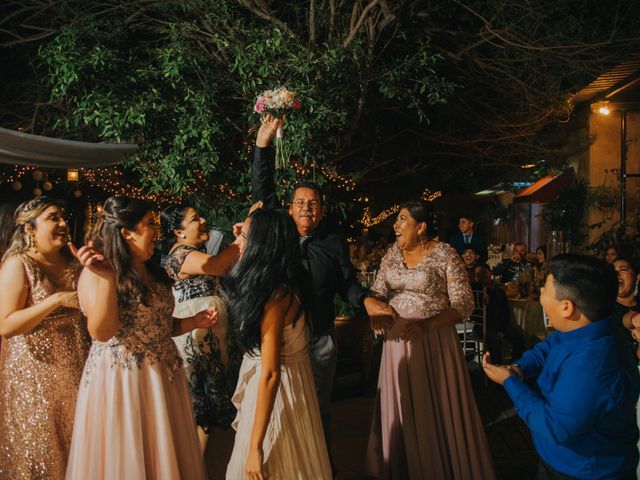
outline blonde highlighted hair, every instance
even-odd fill
[[[36,223],[36,219],[48,208],[54,206],[58,207],[62,209],[64,205],[62,201],[46,196],[40,196],[31,200],[24,202],[17,207],[14,216],[13,232],[10,243],[2,258],[3,261],[10,256],[21,254],[27,252],[33,245],[33,241],[29,232],[25,231],[25,226],[29,225],[31,230],[35,229]]]

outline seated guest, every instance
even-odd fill
[[[467,273],[471,284],[475,283],[475,270],[478,264],[479,256],[476,251],[473,247],[467,246],[464,250],[461,256]]]
[[[617,259],[613,261],[613,265],[618,277],[618,292],[616,300],[613,306],[613,315],[614,325],[635,361],[637,345],[631,334],[631,329],[634,328],[627,313],[632,312],[640,312],[640,305],[637,300],[639,275],[637,267],[630,261],[619,256]]]
[[[540,458],[536,479],[636,479],[638,429],[636,423],[636,407],[640,385],[638,371],[624,351],[612,324],[611,315],[618,288],[615,270],[600,259],[574,254],[561,254],[550,260],[549,271],[540,300],[556,332],[524,354],[517,364],[506,366],[490,365],[490,354],[486,354],[482,366],[490,379],[504,386],[515,405],[517,412],[531,430],[533,440]],[[523,380],[537,376],[538,391],[533,390]]]
[[[514,279],[515,275],[519,273],[531,270],[531,264],[526,260],[527,246],[524,242],[515,242],[511,259],[503,259],[493,270],[494,275],[499,275],[501,283],[506,283]]]
[[[536,256],[535,261],[533,265],[533,279],[535,285],[538,289],[544,285],[545,280],[547,272],[547,261],[546,254],[547,252],[546,245],[540,245],[536,250]]]
[[[615,245],[611,245],[606,248],[605,252],[604,259],[607,263],[612,264],[620,255],[621,257],[620,250],[616,245]]]
[[[502,362],[501,339],[505,338],[511,342],[512,346],[512,360],[516,360],[520,358],[524,352],[526,340],[519,328],[511,323],[511,315],[506,294],[502,287],[494,284],[489,267],[485,265],[478,265],[475,270],[475,282],[482,287],[486,287],[486,295],[485,302],[487,307],[486,314],[486,334],[485,341],[493,362],[498,364]]]
[[[452,235],[449,242],[456,250],[461,255],[467,247],[473,248],[478,255],[480,262],[486,262],[488,258],[487,246],[486,242],[479,234],[474,231],[474,222],[473,217],[466,215],[459,218],[459,222],[458,227],[460,232]]]

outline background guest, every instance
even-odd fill
[[[498,364],[502,363],[503,359],[501,342],[504,337],[512,344],[512,361],[515,361],[521,357],[525,349],[526,340],[522,332],[511,321],[511,313],[507,297],[503,288],[493,282],[490,267],[481,265],[475,268],[475,279],[478,284],[486,288],[486,337],[487,349],[491,354],[492,361]]]
[[[627,349],[631,354],[634,361],[637,361],[636,352],[638,345],[630,332],[634,327],[630,320],[630,316],[625,315],[630,312],[640,312],[640,304],[638,301],[638,284],[640,277],[637,266],[632,262],[622,257],[618,257],[612,262],[617,274],[618,284],[618,292],[616,300],[613,306],[613,311],[612,315],[615,327]]]
[[[478,264],[479,256],[473,247],[467,246],[464,250],[461,256],[463,263],[471,284],[476,282],[475,274],[475,270]]]
[[[80,266],[68,252],[66,246],[68,230],[62,211],[62,203],[49,197],[40,196],[19,206],[16,212],[12,240],[5,254],[0,272],[0,287],[2,294],[0,305],[0,333],[4,338],[0,358],[0,478],[13,479],[64,479],[72,434],[77,391],[90,344],[85,321],[79,309],[76,287]]]
[[[621,253],[619,247],[615,245],[611,245],[607,247],[605,251],[604,258],[607,263],[612,264],[614,260],[620,256],[621,256]]]
[[[514,279],[516,275],[522,272],[527,272],[531,270],[531,264],[526,260],[527,246],[524,242],[518,241],[514,243],[512,258],[502,260],[493,270],[493,275],[499,275],[501,283],[506,283]]]
[[[478,255],[480,262],[484,263],[487,262],[488,256],[487,246],[486,242],[474,229],[475,222],[473,217],[469,215],[460,216],[458,225],[459,231],[451,236],[449,243],[454,247],[457,252],[461,255],[467,246],[473,248]]]

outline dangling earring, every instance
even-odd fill
[[[28,237],[28,242],[27,247],[29,248],[33,248],[35,254],[36,253],[38,252],[38,247],[36,239],[33,230],[29,230]]]
[[[420,239],[420,245],[423,250],[427,249],[425,247],[425,242],[423,238],[421,236]]]
[[[638,282],[636,282],[635,287],[633,294],[634,297],[637,297],[639,292],[639,287]]]

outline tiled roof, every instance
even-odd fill
[[[630,55],[629,59],[619,64],[601,75],[588,85],[576,93],[572,99],[572,103],[577,104],[592,100],[596,96],[603,99],[626,87],[632,82],[640,77],[640,52]]]

